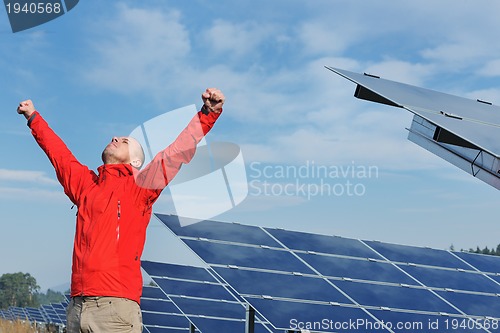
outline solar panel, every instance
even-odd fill
[[[442,250],[404,246],[336,237],[211,221],[180,227],[178,217],[171,215],[154,214],[210,267],[206,270],[227,289],[235,291],[237,297],[250,304],[264,322],[269,321],[271,329],[299,331],[303,329],[320,332],[359,331],[361,323],[371,327],[361,327],[361,331],[396,332],[499,332],[498,323],[500,319],[500,283],[496,280],[499,264],[497,260]],[[205,291],[201,288],[189,297],[204,297]],[[422,324],[422,329],[416,330],[410,326],[411,322]],[[245,238],[245,233],[252,234],[251,241],[239,242]],[[460,325],[461,322],[478,324],[473,327]],[[221,231],[221,236],[213,231]],[[175,288],[169,284],[164,287]],[[440,328],[435,331],[431,326]]]
[[[27,317],[30,322],[36,322],[43,323],[47,321],[41,310],[39,308],[27,307],[26,306],[25,310]]]
[[[386,261],[372,261],[368,260],[330,256],[315,254],[296,254],[322,275],[341,278],[345,278],[401,284],[408,284],[414,282],[411,278],[399,269]]]
[[[439,267],[443,267],[461,269],[470,269],[471,267],[461,260],[449,252],[427,248],[423,248],[384,243],[373,241],[364,241],[365,244],[382,256],[393,262],[409,263]]]
[[[51,304],[44,304],[40,306],[42,310],[47,316],[50,316],[57,317],[57,313]]]
[[[143,261],[141,266],[148,274],[172,303],[200,332],[245,332],[246,305],[224,284],[215,279],[211,272],[204,268]],[[255,332],[271,332],[260,322],[256,322]]]
[[[491,104],[480,100],[472,100],[435,91],[392,81],[368,74],[360,74],[330,67],[325,67],[335,73],[357,84],[355,94],[358,98],[403,108],[413,113],[414,117],[409,132],[408,139],[494,187],[500,190],[500,143],[498,139],[500,135],[500,107]]]
[[[45,304],[41,306],[41,310],[45,315],[47,324],[48,323],[61,324],[65,323],[64,322],[61,317],[61,314],[57,312],[53,304]],[[65,320],[65,309],[63,309],[63,314]]]
[[[28,318],[25,308],[19,307],[9,307],[9,311],[12,315],[14,319],[26,320]]]
[[[61,303],[53,303],[51,304],[55,311],[57,315],[59,320],[54,322],[54,323],[59,324],[65,324],[66,322],[66,311],[68,304],[69,303],[63,302]]]
[[[189,330],[190,323],[186,318],[179,310],[158,287],[144,286],[141,301],[141,306],[143,325],[146,332],[156,333],[157,332],[177,332],[177,333]]]
[[[0,310],[0,318],[7,320],[13,320],[14,318],[11,313],[8,309],[4,310]]]
[[[496,256],[488,256],[472,253],[458,252],[454,252],[453,254],[467,262],[473,269],[483,272],[498,275],[500,275],[500,257]]]
[[[269,234],[280,242],[286,247],[293,250],[300,250],[309,253],[318,253],[342,255],[352,257],[367,258],[382,259],[382,257],[373,252],[358,240],[339,237],[335,236],[319,235],[301,232],[293,232],[281,229],[265,229]]]

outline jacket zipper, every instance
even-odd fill
[[[119,241],[120,235],[120,227],[121,209],[121,204],[120,200],[118,200],[117,213],[117,225],[116,232],[117,236],[116,240]]]

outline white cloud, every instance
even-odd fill
[[[69,202],[69,199],[67,198],[62,190],[48,190],[37,188],[30,188],[8,187],[4,187],[0,186],[0,197],[5,201],[12,200],[21,201],[26,203],[31,201],[40,202],[49,202],[54,203],[54,201]]]
[[[187,30],[180,22],[181,17],[178,12],[136,8],[132,8],[122,4],[118,4],[115,18],[108,18],[109,22],[103,24],[108,30],[106,34],[96,32],[92,44],[97,55],[98,60],[87,68],[83,74],[87,81],[95,86],[125,93],[146,91],[156,93],[165,90],[165,83],[175,84],[175,78],[182,69],[180,65],[189,54],[191,47]]]
[[[373,64],[367,68],[366,72],[376,75],[380,75],[382,78],[397,81],[404,83],[418,86],[424,84],[427,78],[431,77],[436,68],[430,64],[426,64],[412,63],[405,61],[394,59],[380,62],[380,63]]]
[[[45,172],[38,171],[18,170],[0,169],[0,181],[10,181],[24,183],[34,183],[42,185],[58,185],[59,183],[53,178],[47,176]]]
[[[500,76],[500,59],[491,59],[493,60],[487,62],[483,67],[479,69],[477,73],[480,75],[488,77],[495,77]]]
[[[465,93],[463,97],[465,97],[474,100],[478,99],[492,103],[496,105],[500,105],[500,89],[496,88],[492,88],[488,89],[484,89],[476,90],[469,92]]]
[[[237,140],[244,146],[245,157],[262,161],[276,161],[278,151],[280,161],[300,162],[307,159],[328,160],[334,157],[347,163],[353,160],[394,168],[434,167],[439,166],[424,150],[407,141],[405,128],[410,125],[411,116],[408,112],[357,100],[352,97],[355,85],[324,69],[325,65],[361,72],[370,72],[392,80],[423,86],[447,69],[439,67],[445,62],[468,62],[485,56],[489,52],[482,49],[485,39],[475,40],[474,33],[462,34],[453,20],[464,17],[471,26],[471,19],[464,16],[464,11],[452,9],[451,18],[443,17],[439,12],[445,5],[434,4],[436,11],[420,5],[396,5],[376,16],[367,15],[380,8],[380,4],[369,4],[358,10],[348,10],[351,5],[343,4],[347,7],[340,11],[335,8],[318,6],[310,15],[294,22],[296,28],[285,29],[283,22],[261,23],[258,18],[207,20],[204,30],[199,35],[189,29],[178,12],[164,9],[139,9],[119,4],[116,16],[107,25],[112,34],[95,40],[94,44],[100,59],[85,76],[99,87],[121,92],[145,92],[154,98],[164,99],[165,90],[171,89],[183,95],[195,95],[197,89],[206,85],[222,87],[227,97],[225,116],[246,129],[239,132]],[[398,54],[377,44],[391,36],[399,37],[403,46],[415,39],[423,49],[414,49],[414,54]],[[363,52],[363,44],[371,51],[377,46],[382,51],[367,62],[344,56],[353,45]],[[297,52],[285,62],[268,62],[265,57],[273,58],[280,47],[269,47],[272,40],[280,40],[284,47]],[[190,41],[197,41],[211,52],[199,55]],[[413,14],[403,21],[391,19],[409,11]],[[196,59],[203,59],[203,67],[197,67]],[[431,25],[440,23],[442,29],[435,30]]]
[[[224,57],[244,56],[251,57],[251,55],[259,52],[258,47],[266,40],[276,40],[279,36],[273,33],[273,28],[270,24],[261,25],[256,22],[245,22],[236,24],[225,20],[216,20],[208,30],[203,35],[203,41],[207,51],[219,53],[223,53]]]
[[[303,51],[307,54],[322,54],[338,55],[345,51],[356,40],[352,34],[356,26],[353,22],[342,24],[342,28],[338,25],[332,27],[331,21],[319,21],[316,20],[303,23],[298,30],[297,34],[298,39],[303,46]]]

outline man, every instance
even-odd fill
[[[144,153],[139,142],[130,137],[113,137],[102,153],[103,164],[98,169],[97,174],[77,160],[63,142],[51,129],[29,100],[20,103],[17,112],[24,115],[35,139],[48,157],[66,194],[78,208],[73,255],[71,286],[71,300],[67,312],[67,333],[104,332],[137,333],[142,331],[142,319],[139,304],[142,291],[142,279],[140,267],[140,259],[144,248],[146,229],[152,213],[152,206],[162,191],[177,173],[183,164],[188,163],[194,155],[197,144],[212,127],[221,113],[225,97],[219,89],[209,88],[202,95],[204,105],[172,144],[158,154],[144,169],[140,170],[144,162]]]

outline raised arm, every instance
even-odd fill
[[[187,126],[178,136],[175,141],[162,151],[158,153],[155,157],[137,176],[137,184],[143,189],[147,189],[147,196],[146,200],[151,203],[155,201],[162,191],[175,176],[178,172],[183,164],[189,163],[193,157],[195,153],[197,145],[213,126],[221,113],[225,98],[220,90],[213,88],[208,88],[202,95],[204,105],[201,110],[192,119]]]
[[[31,100],[27,100],[20,103],[17,109],[17,112],[24,115],[28,121],[28,126],[30,127],[32,134],[39,145],[46,154],[54,168],[58,179],[63,187],[66,194],[74,204],[78,205],[78,198],[83,188],[92,182],[97,180],[97,176],[85,166],[80,163],[62,141],[48,125],[48,124],[36,110]]]

